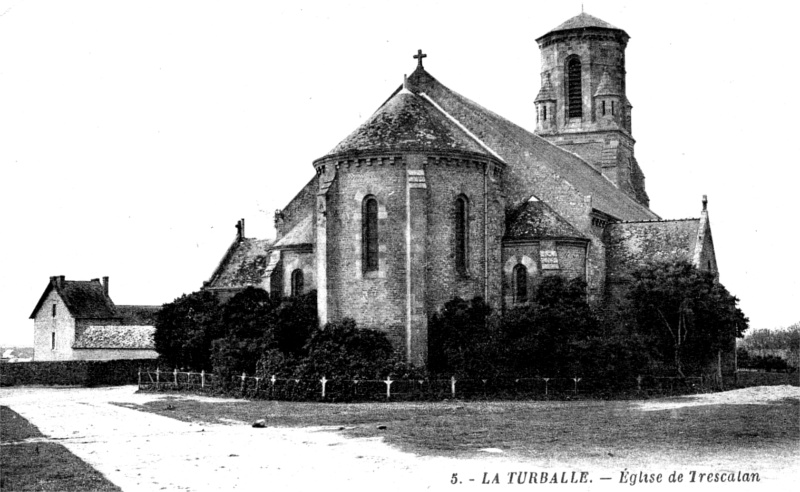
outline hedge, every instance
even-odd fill
[[[7,363],[0,364],[0,379],[3,385],[62,385],[83,386],[87,387],[105,385],[110,386],[117,385],[136,384],[138,380],[138,371],[140,367],[147,367],[155,361],[127,360],[111,360],[109,361],[42,361]]]

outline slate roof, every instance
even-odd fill
[[[154,344],[153,335],[155,330],[154,326],[128,325],[119,326],[113,325],[91,325],[86,328],[76,339],[73,345],[74,349],[148,349],[152,350],[155,348]]]
[[[267,263],[268,250],[271,244],[270,240],[243,238],[234,241],[223,258],[206,286],[208,288],[242,288],[253,285],[257,285],[261,283]]]
[[[293,228],[273,245],[272,249],[278,249],[293,246],[304,245],[313,243],[313,215],[309,215],[304,218]]]
[[[659,218],[655,213],[626,194],[605,177],[600,170],[578,156],[517,125],[453,91],[442,84],[423,69],[417,68],[408,79],[411,90],[422,92],[462,125],[500,157],[508,165],[506,181],[511,202],[520,202],[535,192],[542,200],[548,201],[545,196],[540,196],[536,189],[530,188],[545,178],[563,179],[582,194],[591,196],[593,208],[622,220],[646,220]]]
[[[161,308],[160,306],[134,305],[116,305],[116,315],[121,318],[122,325],[154,325],[155,321],[156,315]]]
[[[698,236],[701,232],[701,218],[689,218],[691,219],[611,223],[605,228],[603,240],[606,246],[606,263],[609,277],[613,279],[622,275],[629,269],[651,261],[682,260],[693,262]]]
[[[569,19],[547,33],[550,33],[575,29],[594,28],[599,28],[621,30],[607,22],[583,12]]]
[[[435,106],[425,99],[407,90],[399,90],[392,95],[370,118],[329,152],[326,157],[337,155],[356,155],[397,151],[431,151],[448,152],[457,151],[487,155],[491,155],[472,138],[444,115]]]
[[[582,233],[560,216],[550,207],[542,201],[533,199],[525,202],[507,214],[506,221],[506,234],[503,240],[514,240],[556,238],[572,238],[587,239]]]
[[[40,308],[51,291],[55,289],[67,307],[71,315],[77,319],[106,319],[116,317],[115,305],[105,291],[104,287],[99,280],[82,281],[56,280],[51,280],[29,318],[34,318]]]

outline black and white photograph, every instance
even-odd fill
[[[0,479],[1,491],[272,491],[683,490],[712,491],[791,490],[800,479],[800,278],[796,159],[790,156],[800,104],[795,96],[795,10],[789,2],[578,0],[418,1],[0,0],[0,199],[4,282],[0,282]]]

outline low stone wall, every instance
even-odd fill
[[[40,361],[0,364],[0,380],[3,385],[58,385],[91,386],[136,384],[138,380],[138,371],[140,367],[148,368],[151,361],[127,360],[114,360],[110,361]]]

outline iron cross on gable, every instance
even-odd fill
[[[427,54],[423,54],[422,50],[420,49],[419,49],[417,54],[413,56],[413,58],[418,60],[418,68],[423,68],[422,61],[423,58],[427,57]]]

